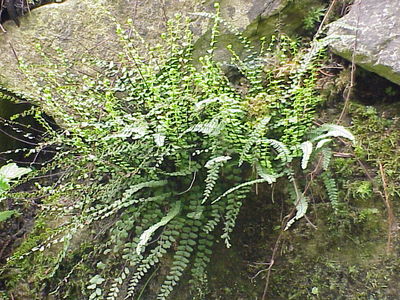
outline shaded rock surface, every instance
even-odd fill
[[[400,0],[357,0],[353,5],[349,13],[345,16],[332,24],[329,34],[333,39],[331,46],[332,50],[337,54],[349,60],[354,59],[355,63],[369,71],[373,72],[395,83],[400,84]]]

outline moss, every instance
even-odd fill
[[[21,299],[38,299],[39,292],[44,288],[44,281],[48,279],[53,269],[59,258],[57,254],[61,245],[51,245],[47,244],[49,238],[56,235],[59,230],[55,225],[51,217],[44,214],[36,218],[34,227],[27,237],[13,253],[13,254],[8,260],[3,269],[8,271],[0,276],[5,281],[7,290],[18,296]],[[36,248],[36,252],[31,250]]]
[[[12,294],[19,299],[28,299],[32,300],[53,299],[51,292],[57,290],[57,295],[63,295],[63,299],[76,299],[77,295],[82,295],[82,291],[85,290],[86,283],[81,279],[94,271],[87,263],[91,264],[90,254],[93,250],[93,245],[87,242],[81,242],[79,246],[67,253],[64,259],[60,260],[60,257],[54,254],[60,252],[52,248],[46,250],[42,252],[36,252],[22,259],[13,261],[12,266],[8,266],[8,271],[4,276],[7,286],[7,292]],[[13,257],[21,253],[25,253],[25,249],[37,245],[37,241],[43,241],[42,236],[48,236],[48,234],[37,235],[31,234],[29,239],[22,244]],[[67,290],[63,285],[64,282],[71,282],[74,284],[69,284]],[[59,265],[56,272],[53,274],[55,265]]]
[[[217,246],[212,257],[213,264],[212,262],[209,269],[210,291],[207,298],[210,299],[255,299],[260,294],[260,290],[248,277],[247,271],[248,267],[242,256],[244,250],[237,247],[227,249],[222,240]]]
[[[321,1],[317,0],[308,0],[302,1],[297,0],[293,1],[290,1],[286,8],[279,13],[267,18],[260,17],[248,26],[244,33],[252,39],[256,41],[263,37],[269,37],[277,31],[283,32],[289,36],[293,36],[303,31],[304,20],[311,10],[321,7]]]
[[[319,229],[312,231],[304,220],[285,238],[282,248],[283,255],[276,264],[272,274],[269,295],[270,299],[399,299],[397,294],[395,298],[390,298],[393,290],[388,288],[389,284],[397,286],[396,276],[400,266],[395,256],[385,256],[386,239],[382,234],[382,220],[380,215],[361,221],[351,218],[353,211],[345,218],[332,215],[332,209],[324,203],[315,206],[311,215],[318,214],[318,218],[312,220]]]
[[[396,274],[399,270],[399,265],[394,261],[385,261],[381,263],[372,262],[366,267],[358,264],[344,263],[340,261],[330,259],[308,260],[303,258],[300,260],[293,260],[287,263],[288,267],[286,268],[284,273],[277,270],[271,285],[272,299],[361,299],[398,299],[398,294],[393,294],[393,287],[398,285],[396,281],[398,279]]]
[[[283,242],[282,250],[284,254],[274,268],[269,295],[270,299],[399,299],[399,277],[400,265],[398,259],[400,252],[398,239],[392,237],[392,251],[388,255],[387,250],[388,229],[387,208],[384,203],[385,190],[392,203],[398,203],[399,199],[400,173],[399,157],[400,125],[398,121],[398,104],[377,104],[373,107],[354,102],[349,107],[348,119],[357,140],[353,157],[336,159],[332,167],[334,173],[342,175],[335,178],[341,191],[341,200],[344,205],[342,213],[335,214],[327,203],[315,204],[309,214],[310,221],[317,226],[318,230],[311,230],[306,221],[301,221]],[[383,185],[379,163],[384,169],[386,189]],[[344,146],[339,153],[351,153],[351,148]],[[339,115],[342,107],[337,107],[334,117]],[[315,197],[325,197],[315,189]],[[394,215],[400,212],[394,204]]]
[[[17,285],[20,291],[20,283],[29,281],[35,285],[34,289],[28,288],[29,294],[34,295],[37,285],[44,276],[46,272],[46,264],[43,263],[48,259],[48,254],[44,255],[43,251],[36,254],[34,259],[31,257],[24,257],[30,250],[48,238],[52,232],[45,224],[45,220],[37,219],[33,231],[28,237],[16,250],[7,262],[6,267],[9,270],[15,270],[2,275],[2,276],[6,283],[8,290],[13,290]]]

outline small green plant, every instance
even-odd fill
[[[12,181],[19,178],[28,173],[32,170],[29,168],[18,167],[14,162],[9,164],[5,165],[0,168],[0,204],[4,199],[7,191],[10,189]],[[18,216],[19,215],[18,211],[14,210],[5,210],[0,212],[0,223],[5,221],[14,216]]]
[[[392,87],[390,86],[386,88],[385,89],[385,93],[389,96],[395,96],[397,95],[397,91]]]
[[[370,199],[373,195],[373,187],[371,182],[369,181],[357,181],[349,187],[352,192],[352,196],[354,199],[358,199],[365,200]]]
[[[321,21],[325,14],[326,10],[326,8],[324,7],[318,7],[311,10],[310,10],[306,17],[304,18],[303,22],[303,26],[305,30],[310,31],[314,29],[315,29],[316,25]]]
[[[69,253],[74,250],[73,239],[84,231],[94,242],[86,270],[84,286],[75,287],[75,294],[90,299],[136,299],[141,297],[151,279],[155,276],[162,281],[156,299],[167,299],[184,274],[188,275],[195,294],[207,284],[207,268],[215,240],[220,237],[228,247],[232,246],[230,236],[244,200],[250,197],[253,185],[270,185],[279,180],[289,182],[291,200],[297,211],[287,224],[286,229],[306,214],[309,199],[301,182],[302,174],[322,157],[324,170],[328,172],[334,138],[355,139],[344,127],[336,125],[313,126],[313,118],[316,107],[323,100],[316,94],[317,68],[324,44],[316,42],[304,52],[286,36],[277,36],[268,44],[263,40],[261,50],[257,52],[250,42],[222,19],[217,11],[216,15],[201,14],[214,20],[209,48],[197,62],[193,56],[193,36],[190,30],[190,22],[178,16],[169,21],[162,45],[147,45],[134,29],[118,29],[123,49],[118,62],[96,62],[96,69],[103,72],[83,76],[77,85],[77,74],[70,74],[60,67],[59,61],[49,61],[51,71],[43,74],[40,100],[48,111],[62,124],[62,129],[56,130],[46,124],[39,111],[33,112],[47,130],[46,140],[41,145],[50,145],[59,151],[51,164],[37,174],[53,169],[62,170],[63,174],[56,182],[38,187],[37,194],[44,196],[47,209],[64,221],[48,238],[37,240],[35,246],[9,260],[7,267],[60,243],[56,256],[41,279],[59,276],[67,278],[49,286],[54,293],[67,295],[72,289],[74,272],[83,261],[71,263]],[[234,33],[245,50],[244,60],[230,46],[231,62],[240,72],[250,88],[244,91],[231,84],[222,70],[222,64],[213,58],[220,30],[223,26]],[[325,176],[333,207],[339,201],[329,173]],[[66,207],[60,207],[59,199],[67,199]],[[70,63],[61,57],[66,70]],[[217,227],[221,227],[222,235],[217,237]],[[31,66],[25,65],[24,70],[28,73]]]

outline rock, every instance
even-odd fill
[[[207,40],[206,35],[211,19],[190,14],[194,12],[214,12],[214,1],[206,0],[159,0],[147,1],[125,0],[67,0],[62,3],[44,5],[34,10],[20,19],[21,25],[18,29],[13,22],[6,22],[4,26],[7,32],[0,35],[0,85],[13,90],[32,94],[33,90],[26,75],[18,69],[18,62],[24,62],[28,65],[34,66],[33,71],[39,73],[42,58],[36,46],[39,42],[42,46],[43,52],[50,56],[58,48],[64,51],[66,58],[72,61],[80,61],[83,55],[88,53],[93,56],[109,59],[116,55],[120,46],[115,30],[116,22],[125,23],[128,18],[132,19],[137,30],[148,41],[158,40],[165,27],[166,21],[177,12],[189,16],[194,19],[193,31],[200,37],[197,47],[201,48]],[[292,32],[302,26],[302,20],[312,6],[318,4],[321,0],[221,0],[221,7],[222,17],[254,39],[273,33],[277,29],[279,19],[288,31]],[[224,44],[231,42],[232,36],[228,35],[221,38]]]
[[[357,0],[347,15],[335,22],[331,24],[328,34],[332,40],[330,44],[331,49],[337,54],[348,60],[352,60],[353,56],[356,64],[365,69],[375,73],[395,83],[400,84],[400,7],[398,1],[388,0]]]

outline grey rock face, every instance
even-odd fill
[[[400,0],[357,0],[353,5],[349,14],[345,16],[341,19],[331,24],[329,35],[332,40],[330,44],[332,50],[337,54],[349,60],[354,59],[355,63],[367,70],[375,73],[395,83],[400,84]]]

